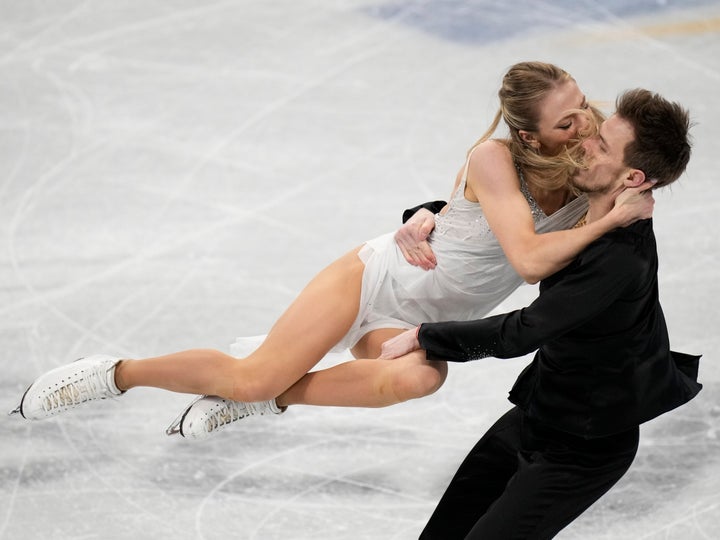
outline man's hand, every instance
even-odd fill
[[[415,266],[419,266],[425,270],[430,270],[435,268],[437,263],[435,256],[427,240],[429,235],[435,227],[435,215],[430,211],[426,209],[419,209],[395,234],[395,240],[407,262]]]
[[[399,357],[421,348],[417,338],[417,334],[419,327],[417,327],[406,331],[393,338],[383,343],[381,347],[381,354],[379,358],[384,359],[391,359]]]

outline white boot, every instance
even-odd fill
[[[268,401],[247,403],[234,401],[213,396],[199,396],[186,409],[166,430],[167,435],[179,434],[186,438],[197,440],[204,439],[217,432],[234,422],[249,416],[271,414],[282,414],[286,408],[279,408],[274,399]]]
[[[123,393],[116,386],[114,379],[115,368],[120,359],[105,355],[94,355],[54,369],[42,375],[32,383],[23,396],[20,405],[9,414],[21,414],[25,419],[36,420],[50,417],[89,401],[117,397]]]

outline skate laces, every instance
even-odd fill
[[[274,413],[271,401],[255,402],[238,402],[226,399],[224,405],[208,416],[205,422],[205,427],[208,433],[248,416],[257,415],[263,415],[267,413]]]
[[[88,369],[83,378],[77,381],[70,382],[66,385],[59,388],[51,392],[42,399],[42,406],[45,411],[50,412],[56,409],[66,408],[98,398],[104,398],[108,393],[107,383],[108,369],[101,367]]]
[[[81,400],[81,393],[74,382],[69,384],[58,389],[49,394],[43,399],[42,406],[45,411],[49,412],[55,409],[72,406],[87,400]]]
[[[230,400],[226,400],[225,404],[212,414],[209,415],[205,423],[206,430],[209,433],[221,427],[231,423],[252,413],[248,411],[247,404]]]

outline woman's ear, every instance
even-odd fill
[[[540,143],[535,136],[534,133],[524,130],[518,130],[518,134],[521,140],[528,146],[536,150],[540,150]]]

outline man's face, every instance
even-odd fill
[[[573,183],[582,191],[589,193],[608,193],[623,186],[623,182],[631,169],[624,162],[624,148],[634,140],[634,133],[631,124],[615,114],[608,119],[600,126],[599,133],[585,140],[582,144],[585,156],[586,169],[578,170],[573,177]]]

